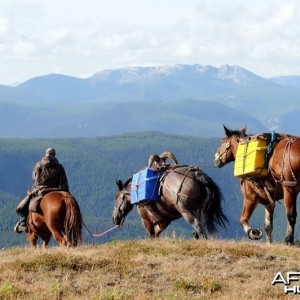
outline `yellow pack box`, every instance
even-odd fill
[[[265,163],[266,159],[265,156],[267,149],[267,141],[262,139],[254,139],[256,140],[251,140],[244,143],[240,143],[237,149],[234,167],[234,176],[242,178],[247,176],[256,177],[260,177],[268,175],[268,169]]]

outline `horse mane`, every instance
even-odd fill
[[[232,135],[236,135],[240,137],[245,137],[248,135],[242,130],[232,130]]]

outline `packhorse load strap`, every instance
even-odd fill
[[[293,138],[289,138],[285,146],[284,153],[283,152],[282,166],[281,181],[282,185],[289,187],[294,187],[298,185],[299,184],[299,180],[296,177],[293,169],[292,168],[290,158],[291,145],[297,140],[300,138],[291,137]],[[283,173],[284,167],[284,161],[285,163],[284,156],[285,156],[287,151],[288,151],[289,163],[290,171],[293,178],[293,180],[292,181],[288,181],[284,179]]]
[[[287,187],[295,187],[300,184],[299,180],[291,181],[286,181],[284,180],[280,183],[283,183],[281,184]]]
[[[168,171],[163,172],[163,174],[160,178],[159,195],[161,195],[161,191],[162,187],[164,187],[170,190],[170,188],[164,185],[164,181],[167,176],[173,171],[177,173],[182,175],[184,177],[180,186],[177,192],[177,202],[181,199],[188,199],[188,197],[180,192],[183,183],[186,177],[188,177],[188,173],[192,171],[198,171],[201,169],[197,166],[185,165],[177,165],[172,168],[167,170]],[[165,221],[165,217],[178,218],[180,217],[180,215],[174,214],[167,211],[168,210],[164,208],[164,203],[160,198],[158,201],[154,202],[148,202],[140,204],[138,205],[141,206],[145,206],[150,210],[157,222]],[[176,171],[176,169],[183,167],[184,167],[188,168],[186,172],[182,174]]]
[[[182,181],[177,191],[174,191],[173,189],[173,192],[176,192],[177,196],[177,203],[182,200],[186,200],[191,199],[191,198],[181,192],[181,191],[184,181],[187,177],[191,179],[195,178],[190,176],[189,175],[190,171],[195,172],[202,170],[197,166],[189,165],[179,165],[174,168],[174,169],[166,171],[162,176],[160,179],[159,194],[160,195],[161,195],[161,191],[163,187],[169,190],[172,190],[170,187],[164,185],[164,181],[166,177],[169,173],[173,171],[178,174],[182,175],[183,177]],[[183,173],[177,172],[176,168],[182,168],[180,167],[187,168],[187,170]]]
[[[158,223],[165,220],[165,217],[178,218],[181,216],[177,214],[173,214],[167,211],[163,206],[163,202],[160,200],[158,200],[158,201],[150,203],[150,202],[143,204],[138,205],[141,206],[146,206],[153,215]]]

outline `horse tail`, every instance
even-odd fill
[[[204,227],[206,227],[209,233],[212,233],[216,231],[216,224],[225,229],[228,222],[227,218],[223,212],[222,205],[223,196],[221,191],[219,187],[208,175],[201,171],[195,171],[195,177],[198,182],[206,188],[206,198],[202,202],[203,205],[201,211],[201,216],[200,221]]]
[[[72,246],[77,246],[78,242],[82,242],[82,226],[83,222],[81,213],[79,205],[76,199],[72,196],[68,195],[64,199],[66,207],[66,214],[64,222],[65,233],[67,238],[68,243]]]

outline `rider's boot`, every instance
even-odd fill
[[[26,216],[21,213],[20,214],[20,221],[15,225],[14,230],[15,232],[20,233],[21,233],[27,230],[27,216]]]
[[[20,233],[21,233],[27,230],[27,222],[28,208],[30,197],[28,196],[24,198],[18,206],[16,210],[16,211],[20,216],[20,221],[15,225],[14,230],[15,232]]]

